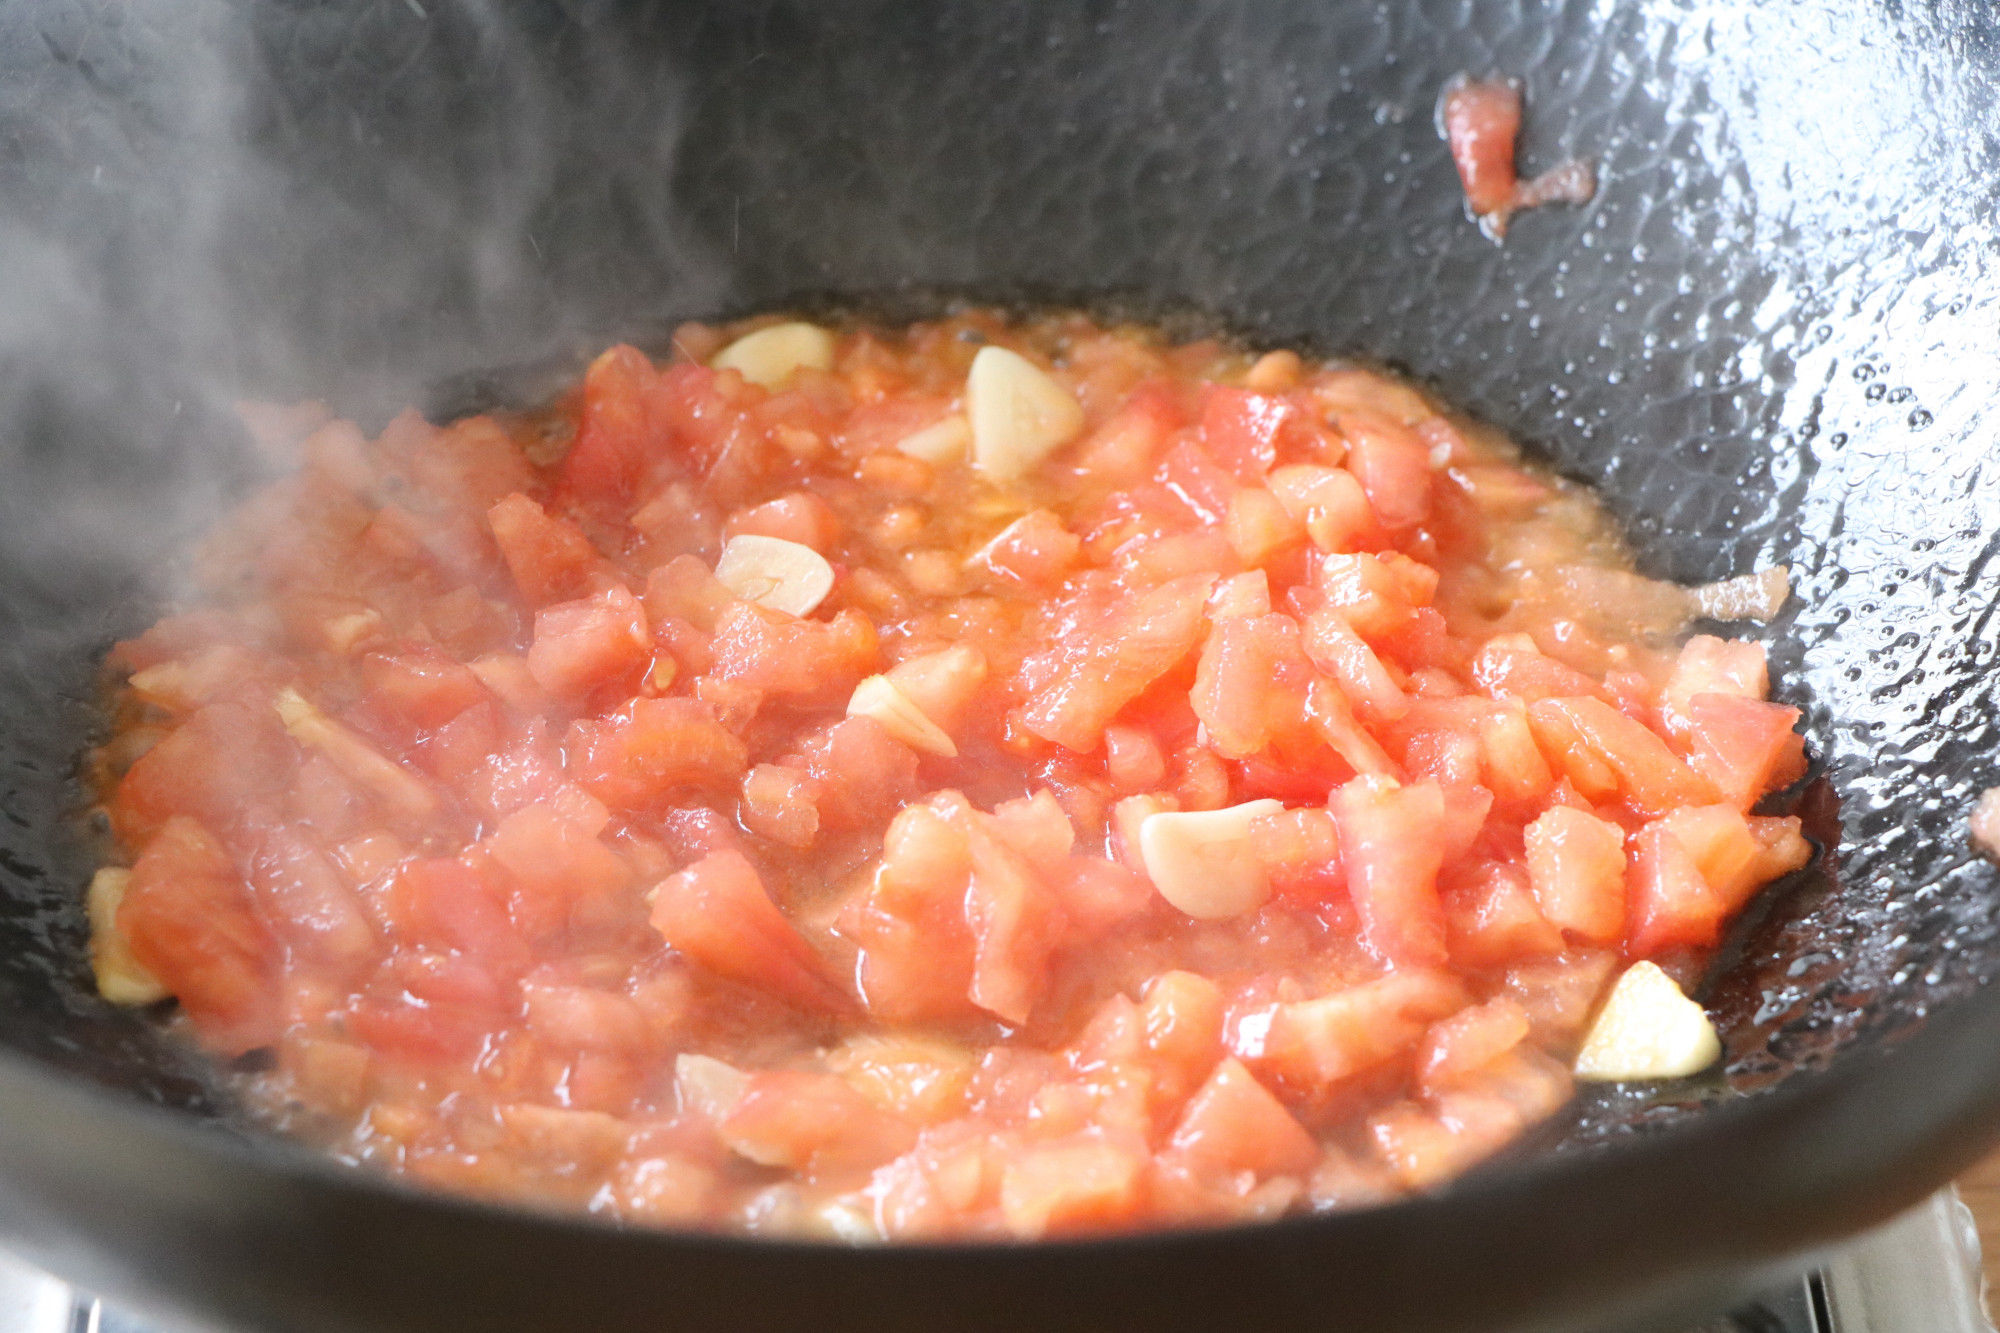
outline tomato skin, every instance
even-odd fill
[[[1466,81],[1448,90],[1443,109],[1443,121],[1453,161],[1457,168],[1470,210],[1477,216],[1506,210],[1513,202],[1516,185],[1515,144],[1521,122],[1521,97],[1518,89],[1503,81]]]
[[[247,886],[223,845],[194,819],[175,815],[161,825],[136,863],[118,913],[118,926],[138,961],[178,998],[207,1045],[228,1056],[275,1043],[282,1027],[282,1007],[277,984],[277,956],[270,933],[255,909]]]

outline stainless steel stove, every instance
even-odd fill
[[[1911,1212],[1831,1252],[1806,1275],[1749,1304],[1700,1325],[1688,1333],[1996,1333],[1985,1311],[1980,1249],[1972,1216],[1949,1188]],[[48,1274],[0,1252],[0,1333],[187,1333],[183,1324],[164,1325],[78,1290]]]

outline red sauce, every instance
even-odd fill
[[[549,410],[431,425],[407,413],[372,440],[336,421],[300,441],[297,472],[255,496],[205,544],[191,605],[117,649],[119,729],[103,756],[106,808],[131,866],[92,892],[105,993],[130,1001],[166,992],[217,1056],[272,1051],[250,1091],[269,1117],[341,1155],[445,1188],[655,1223],[855,1237],[1020,1236],[1269,1217],[1425,1190],[1491,1153],[1570,1096],[1569,1056],[1622,963],[1652,957],[1685,976],[1756,887],[1805,860],[1796,820],[1747,813],[1800,771],[1795,711],[1768,702],[1762,647],[1699,636],[1677,647],[1687,595],[1636,576],[1589,497],[1521,465],[1505,442],[1377,373],[1055,317],[1016,325],[976,312],[930,325],[793,336],[792,370],[687,325],[665,365],[619,346]]]

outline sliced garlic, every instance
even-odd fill
[[[1021,355],[996,345],[980,349],[971,365],[965,392],[976,468],[992,480],[1005,482],[1021,477],[1081,432],[1085,418],[1080,404],[1066,388]]]
[[[878,1243],[885,1238],[877,1226],[865,1195],[857,1194],[842,1196],[820,1206],[816,1213],[817,1220],[834,1239],[855,1245]]]
[[[283,688],[274,696],[274,706],[286,730],[297,743],[318,751],[347,778],[396,812],[421,822],[436,815],[439,796],[423,779],[401,766],[356,731],[330,717],[292,688]]]
[[[956,757],[957,749],[952,738],[914,703],[897,684],[884,675],[872,675],[862,680],[854,690],[847,708],[847,716],[866,716],[872,718],[897,739],[923,752],[946,757]]]
[[[681,1053],[675,1059],[676,1087],[683,1105],[698,1111],[712,1122],[719,1125],[731,1114],[747,1089],[749,1076],[741,1070],[721,1060],[694,1053]]]
[[[87,914],[90,927],[90,959],[100,995],[114,1005],[143,1006],[165,999],[169,992],[132,954],[128,943],[117,924],[117,913],[132,876],[128,869],[108,867],[97,871],[87,891]]]
[[[1574,1076],[1581,1081],[1612,1082],[1667,1079],[1692,1075],[1719,1059],[1722,1047],[1714,1028],[1701,1006],[1684,995],[1673,979],[1653,963],[1642,961],[1629,968],[1613,987],[1592,1024],[1574,1064]]]
[[[1139,830],[1139,852],[1147,873],[1163,898],[1180,910],[1197,919],[1223,919],[1256,909],[1269,898],[1271,890],[1267,869],[1249,853],[1248,840],[1252,823],[1261,816],[1279,813],[1284,808],[1278,800],[1265,798],[1211,811],[1154,813],[1144,817]]]
[[[834,574],[832,567],[819,553],[801,543],[749,533],[728,540],[715,567],[715,576],[737,596],[762,606],[803,617],[815,609],[833,588]]]
[[[964,416],[954,413],[903,438],[896,446],[900,452],[935,466],[946,466],[961,460],[971,448],[973,440],[971,427]]]
[[[805,322],[789,322],[768,327],[741,337],[716,354],[709,363],[715,370],[734,369],[747,381],[769,389],[777,389],[799,368],[830,369],[834,359],[834,337],[827,330]]]

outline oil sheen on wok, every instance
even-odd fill
[[[1768,611],[1770,577],[1693,593],[1639,577],[1590,496],[1522,465],[1506,442],[1379,372],[1055,315],[1017,321],[977,310],[905,328],[766,321],[681,329],[664,361],[616,346],[547,409],[433,425],[406,413],[371,440],[347,423],[265,412],[264,434],[292,465],[204,542],[186,604],[113,653],[114,730],[95,767],[123,859],[92,884],[93,956],[107,998],[170,1009],[217,1058],[245,1057],[244,1094],[267,1118],[344,1158],[446,1189],[658,1224],[865,1239],[1040,1236],[1253,1219],[1376,1201],[1440,1184],[1562,1106],[1574,1080],[1690,1074],[1717,1054],[1708,1021],[1680,992],[1737,908],[1810,854],[1793,818],[1749,813],[1803,771],[1796,711],[1769,702],[1762,645],[1685,633],[1692,616]]]

